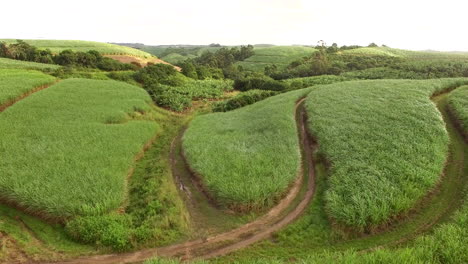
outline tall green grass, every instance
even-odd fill
[[[106,43],[90,41],[74,40],[49,40],[29,39],[24,41],[31,45],[35,46],[40,49],[48,49],[55,53],[59,53],[64,50],[70,49],[76,51],[80,51],[85,52],[91,50],[95,50],[103,54],[108,55],[129,55],[148,58],[153,56],[146,52],[136,49],[124,46],[115,45],[115,44]],[[12,43],[16,43],[16,39],[0,39],[0,42],[5,42],[8,44]]]
[[[68,79],[40,92],[34,94],[16,104],[0,114],[0,176],[0,197],[12,201],[29,211],[39,212],[48,217],[60,218],[81,215],[98,215],[120,207],[126,196],[126,181],[129,170],[133,165],[135,157],[149,140],[154,137],[160,126],[154,122],[145,121],[145,116],[151,112],[150,97],[143,89],[127,84],[115,81],[102,81],[79,79]]]
[[[238,62],[235,64],[243,67],[244,69],[254,71],[263,71],[266,66],[270,66],[274,64],[280,68],[284,68],[294,61],[303,58],[301,57],[309,56],[317,50],[315,48],[298,46],[273,46],[271,47],[255,47],[254,50],[255,54],[244,61]]]
[[[0,58],[0,69],[28,69],[32,70],[49,71],[55,70],[61,68],[61,66],[52,64],[47,64],[32,62],[22,61],[5,58]]]
[[[14,100],[24,94],[32,90],[37,87],[44,85],[49,84],[55,81],[55,78],[49,75],[40,72],[34,71],[23,70],[9,69],[0,69],[0,105],[10,102]]]
[[[419,60],[423,60],[430,59],[428,60],[437,59],[450,59],[454,60],[467,59],[468,57],[468,52],[450,52],[428,51],[416,51],[399,49],[387,47],[362,47],[343,51],[344,54],[349,54],[369,56],[384,56],[399,57],[415,59]]]
[[[459,123],[463,130],[465,136],[468,140],[468,86],[464,86],[459,88],[455,91],[451,93],[448,99],[448,104],[450,108],[452,114],[457,118]]]
[[[407,211],[436,186],[442,172],[448,152],[448,137],[442,117],[430,99],[431,95],[444,89],[466,83],[467,79],[443,79],[427,81],[399,81],[395,80],[346,82],[320,87],[312,91],[306,102],[309,119],[309,128],[318,140],[322,154],[331,162],[329,188],[326,194],[326,206],[329,216],[340,224],[353,227],[361,231],[384,224],[397,215]]]
[[[194,119],[184,135],[183,146],[187,159],[192,169],[201,176],[204,184],[212,195],[222,204],[231,208],[245,211],[263,209],[272,205],[279,196],[285,192],[289,184],[293,182],[297,175],[300,163],[300,152],[295,117],[295,104],[298,99],[306,95],[310,90],[299,90],[293,92],[271,97],[255,104],[226,113],[217,113],[200,116]]]

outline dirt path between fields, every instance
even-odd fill
[[[23,99],[31,95],[32,94],[40,91],[50,87],[51,86],[59,82],[61,80],[58,80],[52,83],[36,87],[29,91],[12,100],[10,100],[0,106],[0,113],[4,111],[18,102]]]
[[[310,140],[306,131],[306,115],[303,105],[304,99],[300,99],[296,105],[296,119],[299,120],[298,125],[298,132],[303,155],[302,160],[307,161],[302,166],[301,172],[285,197],[279,203],[263,216],[253,221],[233,230],[208,237],[204,239],[199,239],[160,248],[147,249],[131,253],[119,254],[100,255],[80,258],[56,263],[71,264],[75,263],[86,264],[129,263],[141,262],[150,258],[158,256],[167,257],[177,257],[186,260],[200,258],[205,259],[223,255],[246,247],[254,243],[268,238],[275,232],[286,226],[299,217],[305,210],[312,199],[315,191],[315,183],[314,166],[312,162],[312,145]],[[303,171],[307,171],[307,188],[305,193],[298,204],[293,209],[288,211],[294,204],[294,202],[300,193],[304,179],[304,175]]]

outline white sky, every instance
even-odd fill
[[[300,44],[315,44],[322,39],[328,44],[336,42],[340,45],[349,45],[354,44],[365,45],[374,42],[392,47],[419,50],[429,49],[438,50],[459,50],[468,51],[468,0],[445,0],[441,1],[425,0],[321,0],[240,0],[234,1],[212,0],[112,0],[82,0],[78,1],[62,0],[13,0],[0,3],[0,38],[12,38],[75,39],[108,42],[134,42],[157,45],[166,44],[200,44],[219,43],[225,45],[252,44],[268,43],[281,45]]]

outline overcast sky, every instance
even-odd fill
[[[446,0],[442,1],[424,0],[393,0],[389,1],[371,0],[240,0],[234,1],[212,0],[112,0],[83,0],[77,1],[55,0],[1,1],[0,38],[41,39],[69,39],[90,40],[106,42],[134,42],[157,45],[166,44],[200,44],[219,43],[225,45],[252,44],[268,43],[281,45],[300,44],[315,45],[321,38],[328,44],[335,42],[341,45],[359,44],[364,45],[374,42],[397,48],[420,50],[430,49],[437,50],[459,50],[468,51],[468,0]]]

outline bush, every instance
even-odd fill
[[[146,84],[144,88],[151,96],[157,105],[179,112],[191,106],[191,100],[219,98],[223,96],[224,92],[232,90],[232,81],[216,80],[199,80],[197,81],[185,81],[185,84],[177,86],[170,86],[154,82]]]
[[[125,82],[132,84],[136,84],[136,82],[133,78],[134,71],[115,71],[107,74],[107,76],[111,79],[112,79]]]
[[[154,96],[154,100],[158,105],[175,111],[180,112],[189,107],[191,107],[191,101],[192,101],[190,96],[179,93],[176,91],[169,89],[162,91],[161,93]]]
[[[295,78],[283,80],[285,83],[289,84],[291,90],[301,89],[304,88],[316,85],[323,85],[352,80],[354,80],[350,77],[339,76],[331,75],[322,75],[320,76],[305,77],[299,78]]]
[[[249,77],[235,80],[234,84],[234,88],[237,90],[242,91],[246,91],[256,89],[260,90],[283,91],[287,90],[290,86],[286,83],[278,81],[266,76],[258,77],[254,76],[256,77]]]
[[[251,90],[242,93],[228,100],[221,102],[215,104],[213,108],[213,112],[224,112],[233,110],[244,106],[249,105],[262,100],[271,96],[278,94],[279,93],[274,91],[256,90]]]
[[[69,236],[78,241],[111,247],[113,249],[119,251],[124,251],[130,249],[132,246],[130,241],[132,236],[131,231],[132,225],[131,218],[125,215],[112,214],[104,216],[94,216],[78,217],[68,222],[66,226],[65,230]]]
[[[148,84],[156,82],[157,83],[162,83],[166,80],[173,78],[177,78],[176,75],[180,74],[171,65],[161,64],[153,64],[139,70],[133,76],[136,81],[143,84]]]

